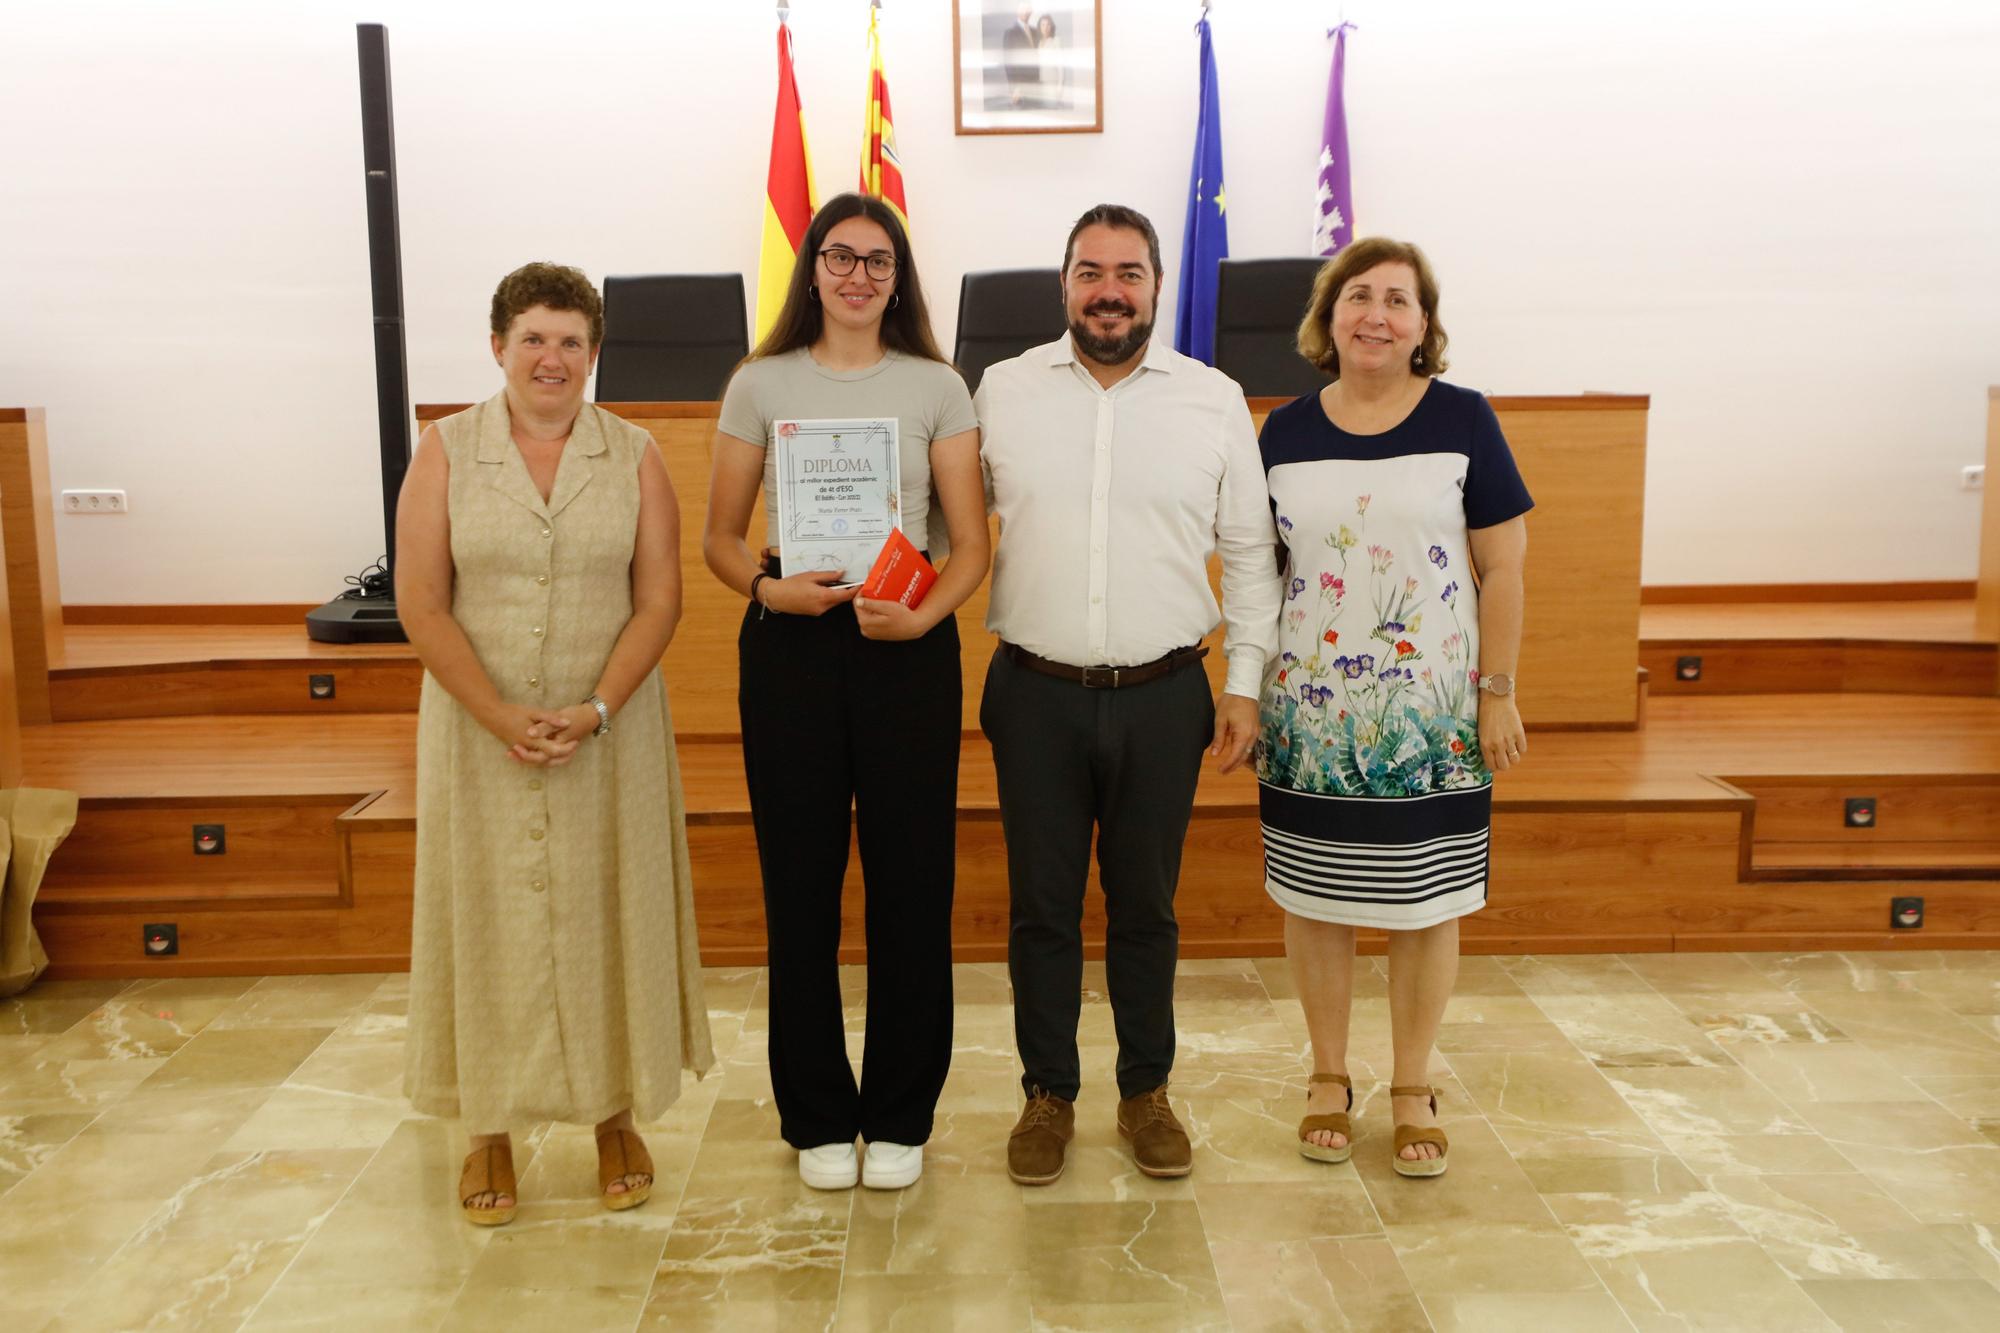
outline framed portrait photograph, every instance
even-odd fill
[[[956,130],[957,134],[1083,133],[1102,132],[1101,0],[952,0],[954,15]]]

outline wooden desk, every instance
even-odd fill
[[[50,660],[61,657],[62,613],[53,527],[55,516],[47,453],[44,409],[32,408],[0,408],[0,530],[4,530],[6,581],[12,615],[9,621],[15,672],[12,691],[21,721],[41,724],[51,720],[48,678]]]
[[[1537,506],[1530,520],[1526,620],[1520,671],[1524,714],[1535,729],[1615,729],[1636,727],[1640,716],[1637,673],[1641,525],[1648,398],[1642,396],[1589,395],[1577,397],[1496,398],[1492,401]],[[720,585],[706,569],[700,546],[718,407],[714,403],[598,404],[648,430],[659,443],[680,502],[684,606],[682,622],[664,663],[676,733],[690,738],[737,735],[735,640],[744,610],[743,598]],[[964,668],[964,727],[976,731],[979,699],[995,639],[984,627],[987,590],[984,584],[957,612]],[[464,405],[422,405],[415,410],[420,426],[463,409]],[[762,505],[754,511],[748,540],[754,550],[764,542]],[[1217,650],[1204,663],[1218,688],[1226,666]],[[1251,399],[1256,422],[1283,399]]]

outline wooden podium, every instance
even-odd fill
[[[1638,641],[1640,563],[1648,399],[1644,396],[1585,395],[1576,397],[1504,397],[1491,400],[1537,506],[1529,518],[1526,615],[1520,668],[1522,711],[1532,729],[1632,729],[1639,724]],[[735,641],[744,599],[716,582],[702,560],[701,541],[718,408],[715,403],[607,403],[598,405],[648,430],[661,446],[680,504],[684,607],[682,621],[664,664],[676,733],[688,738],[737,735]],[[980,694],[995,640],[985,627],[985,585],[958,611],[965,677],[964,727],[975,732]],[[419,426],[464,409],[460,405],[419,405]],[[752,549],[764,542],[761,504],[751,518]],[[1205,663],[1218,687],[1226,665],[1218,650]],[[1283,399],[1251,399],[1256,423]]]

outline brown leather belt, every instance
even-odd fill
[[[1040,657],[1014,644],[1002,641],[1002,649],[1014,663],[1028,670],[1075,683],[1091,689],[1115,689],[1141,685],[1163,677],[1191,663],[1198,662],[1208,654],[1208,648],[1199,646],[1177,649],[1151,662],[1130,666],[1077,666]]]

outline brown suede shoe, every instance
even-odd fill
[[[1192,1168],[1191,1144],[1187,1133],[1175,1116],[1168,1098],[1166,1085],[1152,1091],[1120,1101],[1117,1117],[1119,1133],[1132,1142],[1135,1161],[1142,1173],[1152,1177],[1173,1178],[1189,1175]]]
[[[1048,1185],[1059,1178],[1066,1165],[1066,1148],[1074,1133],[1074,1103],[1037,1088],[1031,1092],[1021,1115],[1010,1136],[1008,1147],[1008,1174],[1014,1182],[1025,1185]]]

